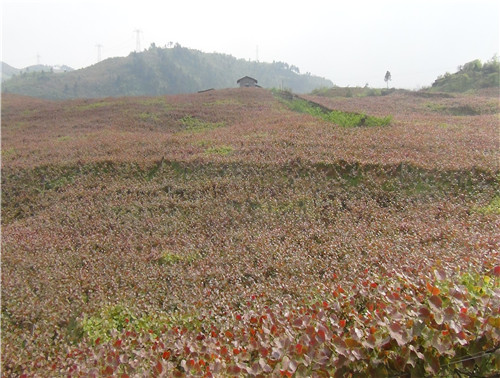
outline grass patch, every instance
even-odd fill
[[[153,98],[148,98],[140,101],[138,102],[142,105],[148,106],[163,105],[169,106],[168,105],[165,98],[163,97],[155,97]]]
[[[485,111],[476,108],[470,105],[466,105],[446,106],[441,104],[433,103],[426,103],[425,106],[427,109],[437,113],[455,116],[472,116],[479,115],[485,113],[491,113],[496,111],[494,110],[486,109]]]
[[[356,97],[379,96],[384,96],[395,92],[395,89],[374,88],[364,87],[335,87],[337,86],[329,88],[329,87],[318,88],[312,91],[311,94],[316,96],[329,97],[333,98],[338,97],[347,98]]]
[[[205,150],[206,153],[210,154],[214,154],[224,156],[231,154],[234,150],[231,146],[226,146],[222,145],[224,146],[217,146],[211,147]]]
[[[179,255],[168,251],[164,251],[161,256],[157,259],[154,261],[160,265],[171,265],[182,262],[186,263],[190,263],[196,260],[197,258],[196,256],[189,254],[191,255]]]
[[[224,122],[207,122],[191,116],[185,116],[179,121],[183,127],[183,131],[195,133],[214,129],[225,126]]]
[[[213,141],[207,140],[201,140],[197,142],[196,145],[203,148],[207,148],[213,145]]]
[[[137,117],[141,120],[144,121],[152,121],[156,122],[160,121],[159,115],[155,113],[143,112],[144,113],[139,113]]]
[[[235,99],[228,98],[230,99],[222,99],[216,100],[212,102],[208,102],[203,104],[205,106],[218,106],[237,105],[241,105],[241,102]]]
[[[113,104],[114,103],[106,102],[95,102],[93,103],[82,105],[77,106],[76,109],[80,111],[94,110],[97,109],[112,106]]]
[[[85,316],[81,322],[81,329],[84,336],[90,339],[93,343],[97,343],[109,341],[112,337],[113,332],[120,332],[124,329],[132,329],[136,331],[145,330],[152,331],[158,334],[162,324],[159,320],[147,315],[139,316],[135,314],[128,308],[119,304],[112,306],[104,307],[99,313],[89,317]]]
[[[79,334],[89,339],[94,344],[110,341],[113,337],[113,333],[117,331],[120,332],[125,329],[129,330],[151,332],[155,335],[161,334],[161,331],[174,326],[184,327],[188,330],[196,330],[200,328],[202,324],[197,316],[188,314],[166,313],[155,313],[151,315],[147,314],[138,315],[129,308],[121,304],[102,308],[100,312],[92,316],[84,316],[75,328],[78,329]]]
[[[286,94],[278,93],[282,102],[291,110],[301,113],[309,114],[313,116],[338,125],[345,127],[376,126],[386,126],[390,124],[392,120],[392,116],[380,117],[371,116],[361,113],[346,112],[337,110],[330,110],[318,104],[302,99],[290,94]]]
[[[15,148],[9,148],[5,149],[2,149],[1,152],[1,156],[4,157],[8,157],[14,155],[16,151],[15,152]]]
[[[500,195],[496,195],[487,206],[477,207],[473,210],[481,214],[488,215],[493,214],[500,215]]]
[[[60,142],[68,141],[73,139],[73,137],[69,136],[65,135],[67,136],[61,136],[57,138],[57,141]]]

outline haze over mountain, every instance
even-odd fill
[[[238,79],[244,76],[250,76],[258,80],[260,86],[268,88],[274,87],[287,88],[300,93],[309,92],[316,88],[333,86],[332,81],[307,73],[301,75],[298,67],[282,62],[264,63],[236,58],[230,55],[217,53],[207,53],[183,47],[177,44],[171,48],[159,48],[152,44],[150,48],[140,53],[132,53],[126,57],[109,58],[101,62],[83,69],[58,74],[47,69],[40,72],[23,72],[2,83],[2,91],[7,92],[52,99],[169,94],[187,93],[210,89],[235,87]]]
[[[21,71],[17,68],[15,68],[4,62],[2,62],[1,69],[1,80],[2,82],[9,79],[13,76],[19,73]]]
[[[53,66],[41,64],[33,65],[27,67],[21,68],[15,68],[4,62],[2,62],[1,81],[3,82],[12,78],[16,76],[24,73],[29,74],[27,73],[41,72],[60,73],[67,72],[75,70],[67,65],[59,65]]]

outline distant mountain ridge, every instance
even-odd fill
[[[236,58],[230,55],[217,53],[207,53],[183,47],[178,44],[171,48],[159,48],[152,44],[150,48],[140,53],[132,53],[126,57],[110,58],[86,68],[59,74],[52,72],[25,72],[12,77],[2,83],[2,91],[12,93],[51,99],[88,98],[119,96],[130,96],[190,93],[208,89],[228,88],[237,86],[236,81],[243,76],[250,76],[256,79],[260,86],[268,88],[287,88],[299,93],[305,93],[319,87],[330,87],[334,85],[330,80],[309,74],[300,74],[300,70],[295,66],[282,62],[264,63]]]
[[[9,79],[20,72],[20,70],[11,66],[4,62],[2,62],[1,69],[1,80],[2,82]]]
[[[39,64],[26,67],[21,69],[11,66],[5,62],[1,62],[2,64],[2,82],[11,79],[17,75],[21,75],[24,73],[42,72],[58,73],[69,72],[75,70],[69,66],[63,65],[56,65],[52,66]]]

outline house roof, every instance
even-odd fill
[[[245,76],[243,77],[238,80],[237,79],[237,83],[238,83],[244,79],[248,78],[249,79],[250,79],[256,83],[258,82],[257,80],[253,78],[248,76]]]

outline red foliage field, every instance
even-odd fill
[[[228,89],[188,95],[53,102],[8,95],[2,97],[2,375],[7,376],[329,376],[492,375],[500,366],[500,297],[499,230],[500,221],[498,96],[423,97],[411,92],[397,92],[386,96],[357,98],[306,97],[332,109],[394,117],[390,126],[345,128],[289,109],[264,89]]]

